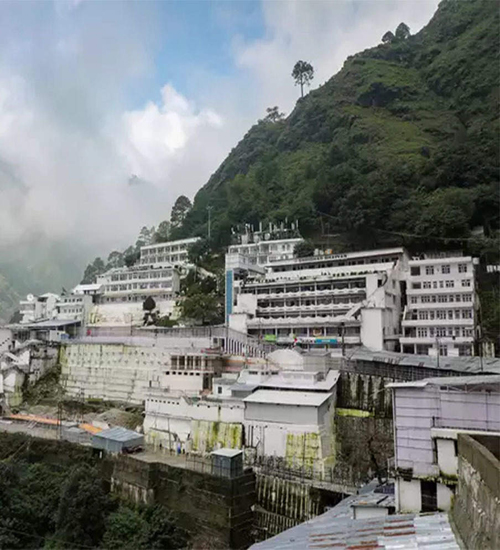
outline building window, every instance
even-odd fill
[[[448,319],[451,320],[454,318],[453,311],[454,310],[449,310],[448,313]]]
[[[411,296],[410,298],[410,302],[413,304],[416,304],[418,300],[419,299],[415,296]]]
[[[464,310],[463,310],[462,314],[462,318],[465,319],[472,319],[472,310],[468,309]]]
[[[420,267],[411,267],[410,270],[412,276],[419,276],[420,274]]]
[[[472,337],[473,333],[473,330],[469,328],[463,328],[463,332],[462,332],[464,337]]]
[[[446,328],[442,327],[438,327],[437,329],[436,327],[436,337],[445,337],[446,335]]]
[[[432,266],[426,266],[425,271],[426,269],[426,275],[434,275],[434,267]]]
[[[427,332],[428,334],[427,328],[419,327],[417,329],[417,336],[421,338],[423,338],[427,337]]]
[[[438,298],[438,302],[443,303],[449,302],[448,301],[448,296],[446,295],[439,295]]]
[[[420,289],[421,287],[421,283],[419,282],[415,283],[412,283],[412,289]]]
[[[446,288],[453,288],[454,286],[454,281],[452,280],[447,280],[445,284],[446,284]]]
[[[442,274],[449,274],[450,272],[450,265],[442,265],[441,270]]]
[[[446,345],[439,345],[439,355],[442,356],[447,356],[448,354],[448,349]]]
[[[430,289],[431,287],[431,282],[429,281],[424,281],[423,284],[423,288],[426,289]]]
[[[461,281],[462,287],[470,287],[471,285],[471,281],[470,279],[466,279]]]
[[[218,394],[221,394],[222,392],[222,388],[220,385],[218,388]]]
[[[416,354],[421,355],[429,355],[429,350],[430,346],[429,345],[421,344],[417,344],[416,347]]]
[[[466,273],[467,271],[467,264],[458,264],[458,272],[461,273]]]
[[[464,294],[463,296],[463,300],[464,302],[468,302],[472,301],[472,295],[470,294]]]
[[[472,350],[470,345],[465,345],[463,344],[458,346],[459,356],[471,356],[472,354]]]
[[[427,320],[428,318],[428,311],[424,311],[419,311],[418,316],[419,320]]]
[[[427,481],[421,480],[421,512],[433,512],[437,510],[437,486],[435,481]]]

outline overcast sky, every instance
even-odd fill
[[[315,69],[314,88],[338,71],[347,56],[379,43],[383,33],[406,21],[413,34],[426,24],[437,7],[437,0],[337,0],[197,2],[66,1],[0,2],[0,251],[39,238],[85,244],[95,250],[95,255],[129,244],[143,225],[153,225],[168,217],[172,203],[180,193],[193,197],[253,122],[265,114],[265,107],[277,105],[288,114],[299,94],[289,74],[298,58],[311,62]]]

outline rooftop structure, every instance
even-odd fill
[[[93,434],[92,437],[92,446],[112,453],[120,453],[125,451],[129,451],[144,445],[144,436],[137,432],[126,429],[122,427],[115,427]]]
[[[439,356],[469,356],[474,354],[474,342],[476,334],[476,310],[474,260],[471,256],[432,257],[416,258],[409,261],[408,284],[407,288],[408,304],[405,310],[402,324],[403,332],[401,339],[402,350],[406,353]]]
[[[396,497],[398,512],[419,511],[449,510],[457,476],[457,434],[464,433],[500,435],[500,375],[432,378],[413,382],[388,384],[393,390],[393,401],[395,453]]]

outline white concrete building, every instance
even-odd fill
[[[439,510],[449,510],[457,482],[457,433],[500,435],[500,375],[479,375],[475,376],[433,378],[412,382],[388,384],[393,390],[394,436],[395,452],[396,504],[398,512],[423,512]]]
[[[407,289],[407,303],[402,324],[403,334],[400,341],[403,352],[424,355],[444,356],[473,355],[476,332],[476,308],[474,262],[474,258],[461,256],[448,257],[444,255],[439,257],[430,256],[423,259],[413,259],[409,261],[409,267]]]
[[[270,223],[266,231],[264,230],[261,223],[258,231],[253,231],[252,226],[246,225],[244,233],[233,236],[235,241],[228,249],[225,260],[226,298],[226,305],[225,310],[227,322],[235,304],[235,298],[241,283],[248,275],[265,274],[264,266],[273,261],[293,259],[295,246],[303,240],[298,231],[298,224],[292,224],[290,229],[283,224],[279,227]]]
[[[25,300],[20,300],[20,313],[22,317],[20,323],[31,323],[43,320],[56,318],[57,312],[57,304],[59,300],[59,296],[53,293],[46,293],[39,296],[28,294]]]
[[[342,348],[362,344],[374,350],[394,349],[399,339],[401,310],[401,282],[405,277],[407,257],[403,248],[388,249],[340,254],[326,254],[275,261],[266,265],[266,274],[249,276],[237,286],[233,285],[234,296],[225,295],[227,301],[232,300],[232,312],[229,318],[229,326],[265,341],[287,345],[297,343],[307,346]]]
[[[186,265],[188,262],[188,248],[193,244],[200,240],[199,236],[185,239],[154,244],[141,247],[139,265],[150,265],[163,264],[167,263],[173,265]]]
[[[189,342],[186,338],[185,348],[172,348],[166,340],[140,344],[129,343],[125,337],[113,343],[104,337],[104,343],[69,343],[61,347],[60,353],[62,372],[66,391],[69,395],[78,396],[83,391],[85,398],[92,398],[141,404],[147,399],[151,392],[176,395],[197,396],[204,392],[209,393],[212,387],[212,379],[220,375],[221,361],[220,355],[189,348]]]

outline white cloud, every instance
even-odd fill
[[[123,115],[124,139],[122,146],[122,154],[132,173],[160,185],[168,180],[171,169],[181,155],[192,143],[193,138],[201,133],[208,133],[221,127],[223,123],[221,116],[211,109],[205,109],[197,110],[195,105],[177,92],[171,84],[167,84],[161,91],[162,100],[160,105],[150,102],[141,110],[127,112]],[[173,182],[181,187],[182,182]]]
[[[155,61],[165,32],[158,11],[162,4],[148,3],[81,2],[75,1],[51,9],[48,3],[5,3],[0,5],[0,186],[0,257],[10,246],[32,241],[33,237],[68,241],[71,247],[89,246],[98,254],[130,244],[142,225],[155,224],[166,218],[178,194],[194,195],[254,121],[263,116],[267,106],[277,105],[289,112],[299,96],[290,76],[293,65],[300,58],[311,62],[315,69],[314,88],[338,70],[347,56],[379,42],[384,32],[404,20],[414,32],[430,19],[438,0],[306,1],[265,1],[261,3],[264,25],[262,37],[250,40],[234,35],[232,53],[235,66],[221,75],[204,66],[190,72],[184,96],[165,75],[159,101],[145,100],[142,107],[130,109],[130,96],[141,95],[155,82]],[[132,173],[147,183],[136,186],[127,185]]]

